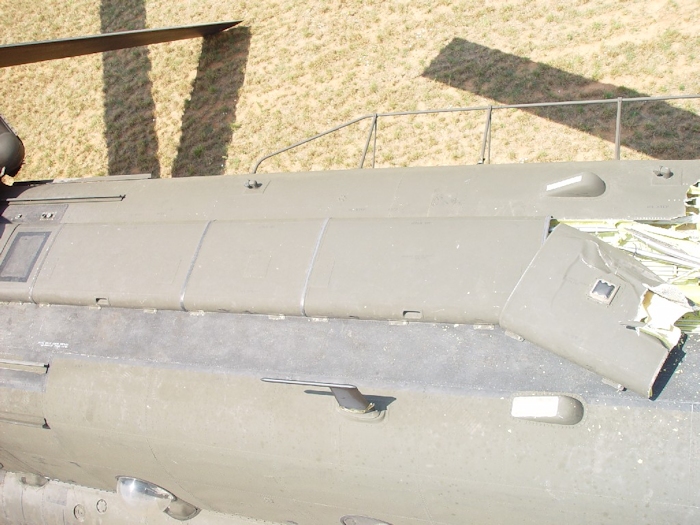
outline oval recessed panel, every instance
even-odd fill
[[[578,423],[582,420],[584,413],[584,408],[582,403],[577,399],[570,396],[562,395],[532,395],[530,396],[517,396],[513,398],[511,410],[511,416],[516,418],[547,423],[566,425],[574,425]]]

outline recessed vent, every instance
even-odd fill
[[[422,319],[422,312],[417,310],[404,310],[402,314],[403,318],[407,320],[418,320]]]
[[[546,186],[546,195],[554,197],[597,197],[603,194],[606,190],[606,184],[599,176],[591,172],[583,172],[574,176],[559,180]]]
[[[19,282],[26,282],[31,274],[35,264],[51,232],[21,232],[16,235],[11,244],[0,266],[0,281]]]
[[[584,413],[584,408],[582,403],[578,399],[565,395],[532,395],[528,396],[520,396],[513,398],[511,410],[511,416],[515,418],[546,423],[565,425],[574,425],[578,423],[582,420]]]

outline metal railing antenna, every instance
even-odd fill
[[[505,109],[518,109],[539,108],[563,106],[578,106],[616,104],[614,159],[621,160],[622,103],[665,101],[685,99],[700,99],[700,94],[681,95],[641,97],[607,99],[579,100],[552,102],[513,104],[419,110],[368,114],[344,123],[266,155],[259,159],[255,164],[251,173],[256,173],[262,162],[272,157],[308,143],[362,121],[372,119],[358,165],[361,170],[364,166],[370,144],[373,138],[372,169],[376,164],[377,140],[379,118],[446,113],[484,111],[486,115],[479,159],[478,164],[490,163],[492,124],[493,111]]]

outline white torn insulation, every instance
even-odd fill
[[[662,341],[667,348],[673,348],[679,342],[682,332],[675,324],[680,318],[689,313],[694,312],[695,308],[678,288],[669,284],[664,284],[648,288],[640,301],[640,305],[635,321],[643,324],[635,329],[655,337]]]
[[[677,343],[682,333],[700,333],[700,313],[695,305],[700,303],[700,209],[700,181],[689,188],[686,201],[686,216],[670,220],[642,221],[615,220],[561,221],[575,228],[593,234],[607,243],[631,254],[659,277],[668,283],[668,287],[649,289],[640,300],[639,312],[635,322],[644,324],[636,329],[657,337],[670,349]]]

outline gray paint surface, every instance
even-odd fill
[[[390,324],[380,321],[285,319],[256,315],[178,312],[11,304],[3,307],[3,317],[13,325],[0,333],[4,358],[51,362],[42,406],[51,430],[0,423],[4,448],[29,468],[109,491],[117,474],[142,475],[203,508],[281,521],[307,515],[306,523],[320,523],[359,511],[395,523],[458,523],[498,516],[501,523],[534,523],[554,517],[580,523],[626,521],[691,523],[698,517],[694,470],[692,420],[700,395],[696,340],[686,344],[686,357],[657,401],[647,401],[629,392],[618,393],[593,374],[531,344],[510,339],[501,330],[426,323]],[[385,418],[369,424],[340,414],[333,397],[318,389],[261,383],[264,375],[356,383],[365,394],[387,410]],[[582,422],[572,427],[516,420],[509,415],[512,396],[563,393],[582,400],[586,412]],[[14,459],[3,454],[2,462],[11,467]]]
[[[7,190],[1,260],[21,233],[46,232],[48,236],[24,282],[0,281],[0,462],[10,472],[29,472],[75,485],[74,498],[96,498],[99,491],[114,490],[116,475],[141,476],[204,510],[192,523],[217,523],[214,513],[307,524],[331,523],[346,515],[365,515],[391,523],[696,523],[700,517],[697,408],[700,401],[697,339],[690,339],[666,361],[653,402],[629,391],[617,392],[593,373],[531,343],[514,339],[494,325],[510,292],[540,249],[553,218],[670,218],[684,214],[686,188],[699,179],[697,162],[673,162],[669,179],[655,176],[656,162],[426,168],[264,176],[258,188],[247,188],[243,177],[150,180],[138,179],[18,185]],[[1,493],[13,516],[46,512],[58,505],[70,519],[72,498],[58,504],[63,485],[50,482],[45,492],[15,482],[12,474]],[[371,418],[344,412],[327,388],[264,383],[263,377],[355,385],[378,408]],[[547,195],[547,188],[593,172],[606,186],[576,187],[567,195]],[[567,422],[538,413],[560,399],[584,411]],[[525,415],[512,415],[515,399],[526,407]]]

